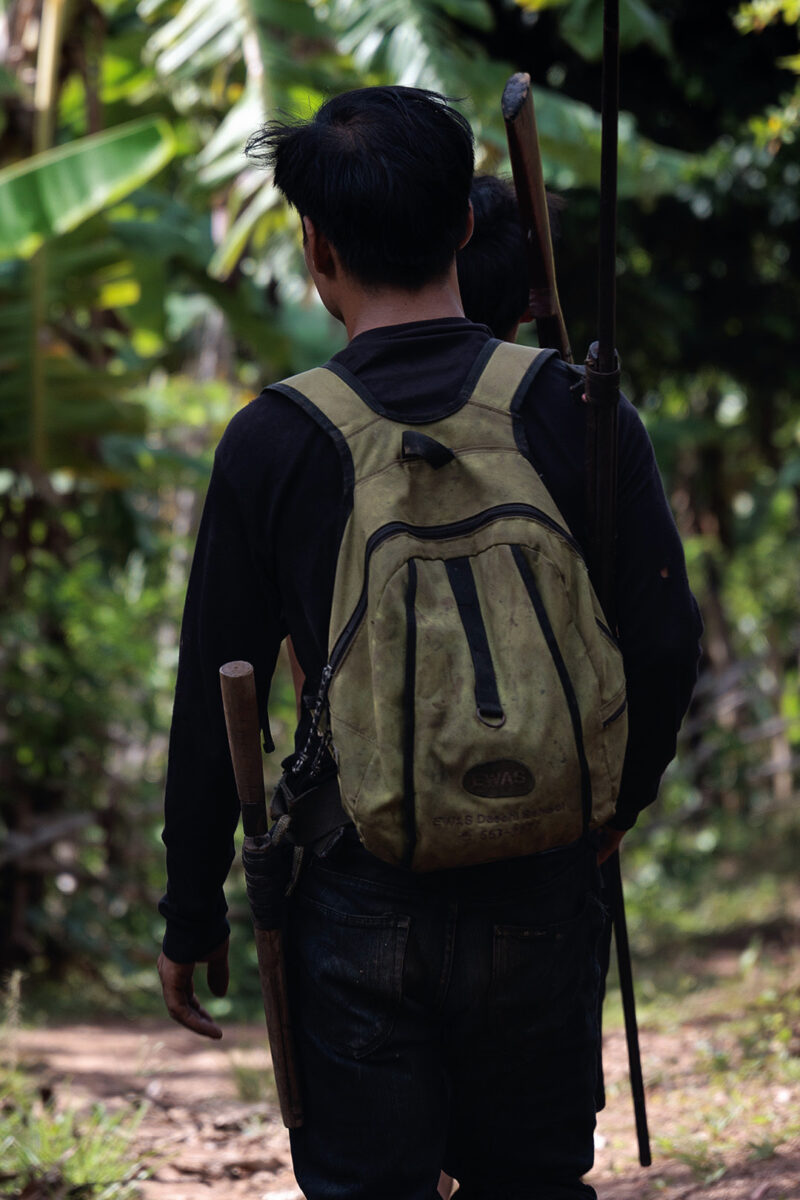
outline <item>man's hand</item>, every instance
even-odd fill
[[[618,849],[626,831],[618,830],[605,826],[598,831],[598,864],[601,864],[613,855]]]
[[[194,963],[175,963],[162,952],[157,963],[165,1003],[170,1016],[176,1021],[197,1034],[219,1040],[223,1035],[222,1030],[200,1004],[195,994],[193,984]],[[226,994],[229,980],[228,959],[228,938],[200,961],[207,964],[207,983],[212,994],[220,997]]]

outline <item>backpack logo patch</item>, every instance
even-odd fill
[[[465,790],[474,795],[489,798],[500,798],[527,795],[535,787],[535,778],[529,768],[522,763],[511,759],[502,759],[479,764],[469,769],[463,777],[462,784]]]

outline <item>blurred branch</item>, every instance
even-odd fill
[[[97,816],[92,813],[76,813],[45,824],[32,833],[21,834],[13,831],[8,834],[6,843],[0,852],[0,867],[20,861],[60,840],[74,835],[86,827],[97,823]]]

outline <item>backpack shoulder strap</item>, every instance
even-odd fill
[[[380,453],[382,439],[376,435],[376,428],[384,424],[384,418],[370,407],[350,383],[329,367],[322,365],[269,386],[269,390],[278,392],[292,400],[332,437],[342,460],[346,492],[351,492],[355,482],[374,469],[376,452]]]
[[[516,416],[524,398],[533,380],[543,365],[557,353],[554,349],[537,349],[500,341],[495,347],[471,394],[469,402],[499,412]]]
[[[546,349],[542,350],[495,341],[486,345],[462,389],[458,407],[429,426],[427,432],[440,439],[457,454],[517,450],[529,459],[519,410],[536,374],[556,351]]]
[[[311,411],[311,406],[326,417],[327,424],[335,426],[348,441],[359,432],[362,427],[376,422],[380,418],[357,393],[354,387],[334,370],[326,365],[308,370],[270,386],[270,390],[277,391],[294,400],[317,421],[319,417]]]

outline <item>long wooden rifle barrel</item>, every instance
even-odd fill
[[[509,79],[503,93],[501,105],[506,128],[512,170],[527,253],[529,277],[529,303],[531,316],[535,319],[540,347],[556,348],[565,362],[573,362],[572,354],[557,289],[550,226],[530,79],[528,73],[516,73]]]

